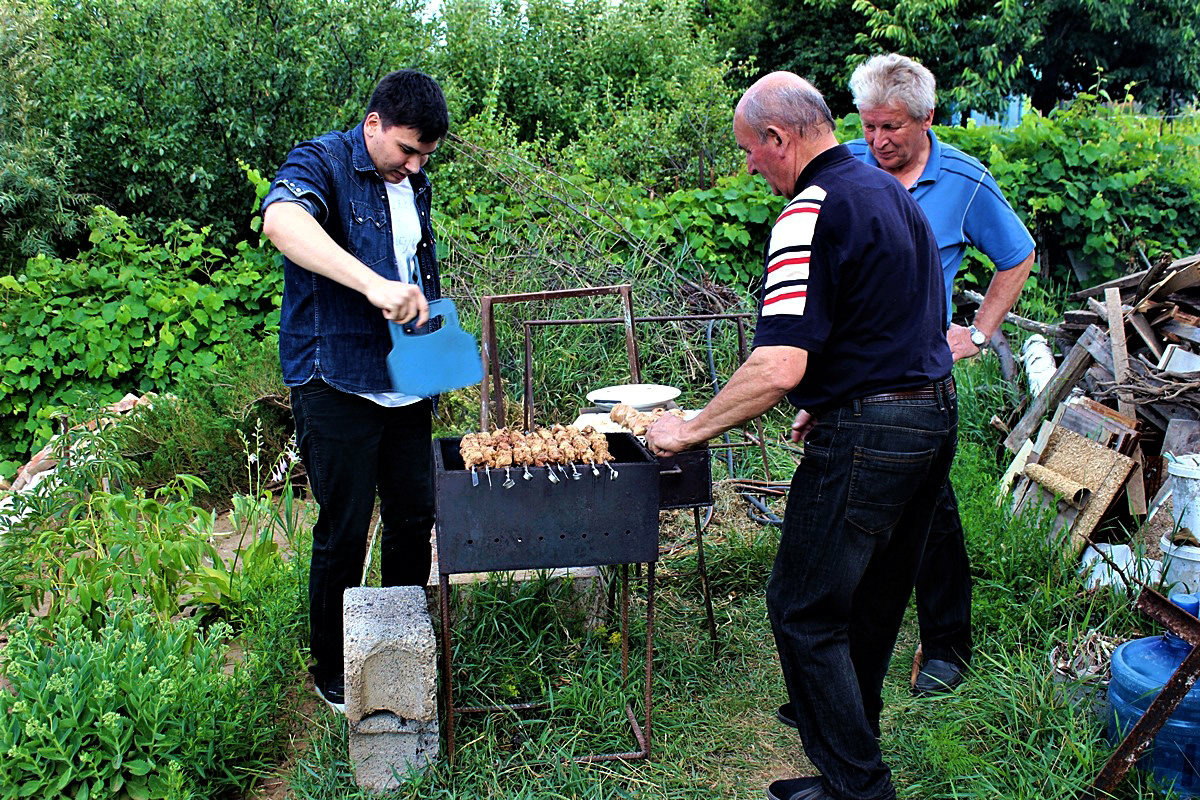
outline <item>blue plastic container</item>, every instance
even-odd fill
[[[1174,634],[1167,633],[1161,636],[1148,637],[1123,643],[1115,651],[1112,658],[1108,697],[1114,713],[1109,723],[1109,738],[1116,744],[1137,721],[1190,651],[1190,646]],[[1150,771],[1164,791],[1172,785],[1180,796],[1200,797],[1200,684],[1198,682],[1177,707],[1155,738],[1150,749],[1138,762],[1139,767]],[[1178,594],[1170,598],[1173,603],[1194,616],[1200,607],[1200,595]]]

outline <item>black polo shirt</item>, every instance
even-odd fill
[[[945,337],[946,304],[937,246],[925,215],[903,186],[890,174],[856,160],[847,148],[839,145],[816,156],[798,177],[794,198],[775,221],[768,244],[754,346],[790,346],[805,349],[809,355],[805,378],[786,396],[797,407],[817,412],[868,395],[920,387],[950,375],[952,359]]]

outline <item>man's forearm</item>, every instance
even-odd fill
[[[763,347],[755,350],[747,360],[730,378],[726,385],[704,409],[684,426],[685,435],[691,445],[700,444],[730,429],[761,415],[776,405],[803,377],[807,362],[807,351],[798,348],[786,347]]]
[[[309,212],[297,203],[277,202],[269,205],[264,214],[263,232],[288,259],[299,266],[328,278],[366,295],[371,286],[383,279],[334,241]]]
[[[991,281],[979,309],[974,318],[974,326],[990,338],[1000,327],[1005,316],[1014,305],[1028,277],[1035,258],[1035,251],[1031,251],[1028,257],[1016,266],[1010,269],[996,272]]]

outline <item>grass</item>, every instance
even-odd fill
[[[547,699],[553,705],[539,712],[459,716],[456,763],[441,760],[388,796],[399,798],[760,798],[768,781],[810,770],[795,732],[776,723],[773,710],[785,698],[764,605],[764,589],[778,539],[777,529],[752,523],[742,502],[728,488],[718,491],[718,504],[704,537],[721,648],[714,658],[705,626],[690,511],[663,515],[662,539],[671,554],[659,563],[654,684],[653,751],[650,761],[581,766],[565,760],[569,755],[631,749],[633,742],[621,708],[630,699],[640,717],[643,593],[635,588],[631,679],[621,684],[618,651],[608,628],[588,632],[565,598],[571,588],[549,580],[518,584],[499,580],[456,595],[456,695],[461,703]],[[996,437],[980,412],[966,412],[954,475],[972,559],[975,583],[976,660],[969,680],[957,694],[936,700],[910,698],[906,684],[918,632],[911,609],[900,635],[885,691],[883,748],[901,798],[1068,798],[1090,784],[1111,752],[1102,725],[1070,687],[1051,680],[1050,648],[1094,628],[1118,636],[1146,626],[1129,608],[1128,600],[1105,591],[1089,591],[1050,547],[1038,520],[1010,520],[995,502],[996,482],[1005,464],[996,458]],[[315,720],[310,746],[289,775],[290,798],[367,798],[354,784],[346,753],[344,722],[324,712]],[[964,409],[992,401],[994,365],[984,362],[959,367]],[[1144,797],[1151,788],[1147,776],[1134,771],[1113,798]],[[767,427],[779,435],[786,428],[787,414],[778,414]]]

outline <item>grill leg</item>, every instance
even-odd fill
[[[453,765],[455,750],[455,711],[453,699],[451,661],[452,644],[451,646],[450,593],[449,575],[439,573],[439,587],[441,614],[442,640],[442,677],[446,719],[447,753],[449,762]]]
[[[648,564],[647,605],[647,619],[645,665],[645,687],[644,691],[645,713],[644,740],[643,749],[645,758],[649,759],[651,748],[652,689],[655,607],[655,588],[656,566],[653,562]]]
[[[622,676],[623,682],[628,679],[629,645],[628,614],[629,602],[629,571],[628,564],[621,564],[621,579],[622,583],[621,594],[621,632],[622,654]]]
[[[697,545],[698,567],[711,643],[714,657],[717,656],[719,648],[712,603],[711,593],[705,559],[702,526],[700,515],[700,508],[693,508]]]

